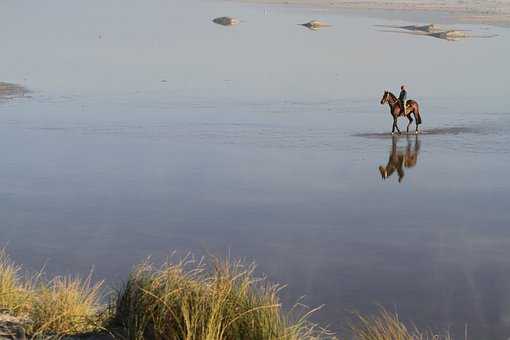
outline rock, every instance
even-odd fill
[[[18,319],[8,315],[0,315],[0,340],[27,340],[25,330]]]
[[[17,318],[0,312],[0,340],[27,340],[26,332],[22,325],[22,321]],[[115,338],[111,335],[107,333],[89,333],[87,334],[83,334],[72,336],[55,337],[64,340],[114,340]],[[43,338],[56,338],[49,336]]]
[[[418,26],[420,25],[402,26],[396,28],[399,28],[407,30],[425,32],[430,33],[439,32],[443,30],[434,24],[427,24],[429,25]]]
[[[313,20],[306,23],[300,25],[304,26],[312,30],[317,30],[324,27],[328,27],[332,26],[327,23],[319,20]]]
[[[240,20],[230,17],[219,17],[212,20],[214,23],[225,26],[231,26],[236,25],[240,23]]]
[[[28,92],[27,89],[22,86],[15,84],[10,83],[0,82],[0,99],[5,98],[10,99],[8,98],[21,97],[23,96]]]
[[[451,30],[442,32],[434,33],[430,33],[429,36],[431,36],[442,39],[451,41],[455,41],[460,40],[460,39],[469,37],[465,32],[456,30]]]
[[[447,37],[456,38],[463,38],[467,37],[467,34],[465,32],[461,31],[454,30],[450,30],[442,33],[443,34]]]

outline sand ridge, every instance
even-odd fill
[[[456,1],[424,0],[361,0],[357,1],[347,0],[229,0],[247,3],[263,4],[272,5],[289,5],[329,9],[381,10],[394,11],[435,12],[443,14],[447,14],[452,21],[495,25],[506,26],[510,26],[510,0],[489,0],[485,1],[469,0]]]

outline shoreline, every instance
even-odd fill
[[[451,24],[481,24],[502,27],[510,27],[510,1],[505,0],[497,1],[493,0],[485,2],[483,5],[472,0],[449,3],[443,1],[425,0],[410,0],[406,1],[390,0],[363,0],[359,1],[341,0],[227,0],[246,4],[280,6],[284,7],[288,6],[295,7],[320,9],[333,11],[348,10],[352,11],[357,14],[373,14],[374,11],[381,11],[379,17],[382,17],[405,13],[420,14],[430,20],[435,22],[441,20]],[[402,19],[406,20],[401,15],[396,18]]]

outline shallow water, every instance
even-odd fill
[[[288,305],[305,295],[304,302],[313,306],[326,305],[314,318],[340,332],[350,311],[373,312],[379,303],[422,326],[449,329],[463,335],[465,324],[476,339],[507,339],[510,335],[510,180],[510,122],[507,62],[510,56],[508,30],[489,28],[498,38],[451,42],[425,37],[378,32],[376,25],[417,24],[305,9],[291,9],[206,1],[183,1],[115,2],[107,6],[97,1],[79,3],[53,0],[42,4],[25,1],[3,3],[0,19],[10,29],[0,32],[4,47],[0,59],[3,81],[20,84],[32,91],[24,97],[0,100],[0,192],[1,240],[15,260],[34,270],[44,265],[53,273],[87,273],[93,266],[96,276],[114,282],[123,279],[132,265],[150,255],[160,259],[171,251],[224,254],[258,262],[259,270],[275,281],[289,284],[283,295]],[[410,95],[422,105],[423,133],[392,137],[388,107],[378,104],[384,89],[397,89],[401,82],[408,84]],[[319,18],[334,25],[314,33],[296,24]],[[215,25],[210,19],[230,14],[244,21],[234,28]],[[38,13],[28,24],[17,26],[29,6]]]

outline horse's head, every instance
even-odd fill
[[[380,104],[384,104],[388,102],[389,93],[388,91],[384,91],[383,97],[381,99]]]

